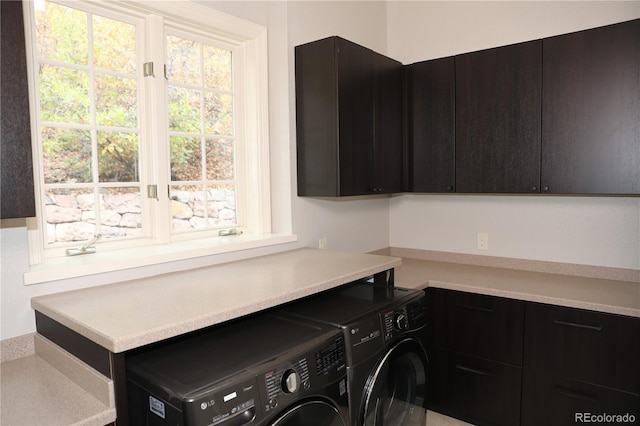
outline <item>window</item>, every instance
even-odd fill
[[[187,240],[216,237],[221,229],[236,228],[247,234],[269,234],[270,226],[266,76],[266,36],[265,29],[190,2],[97,2],[40,0],[25,3],[26,12],[34,140],[39,224],[29,237],[33,263],[64,255],[68,247],[80,247],[100,234],[99,251],[104,251]]]

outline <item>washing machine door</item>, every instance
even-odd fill
[[[424,426],[426,422],[426,373],[427,359],[423,346],[415,339],[405,339],[394,345],[384,356],[368,379],[364,393],[363,422],[364,426]]]
[[[342,418],[338,409],[332,405],[324,401],[318,400],[313,400],[293,406],[272,423],[271,426],[347,426]]]

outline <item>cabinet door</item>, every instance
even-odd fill
[[[455,63],[452,57],[411,64],[407,68],[408,134],[410,162],[410,190],[414,192],[455,192]]]
[[[2,105],[0,113],[0,131],[1,191],[1,209],[0,218],[35,217],[35,204],[28,89],[22,1],[1,1],[0,6],[1,25],[0,90],[2,94]]]
[[[557,193],[640,194],[640,19],[625,23],[544,39],[542,165],[542,192]]]
[[[520,193],[539,192],[540,177],[541,121],[541,103],[542,41],[524,43],[456,56],[456,191],[475,193]]]
[[[433,289],[433,299],[430,312],[432,316],[434,346],[440,348],[519,366],[522,365],[523,331],[524,323],[524,302],[515,300],[443,289]]]
[[[582,423],[605,424],[637,424],[640,417],[640,398],[634,394],[561,377],[525,368],[523,376],[522,401],[522,426],[535,426],[544,425],[555,426],[574,425]],[[607,418],[597,419],[601,415],[616,416]]]
[[[335,40],[330,38],[295,47],[296,121],[297,153],[297,174],[298,196],[339,196],[338,151],[338,100],[335,49]]]
[[[487,424],[496,425],[518,425],[520,420],[520,402],[522,379],[522,368],[446,351],[438,350],[429,355],[429,378],[428,408],[479,425]]]
[[[373,96],[373,53],[369,50],[343,39],[336,38],[337,52],[338,123],[339,167],[339,191],[338,195],[343,196],[367,194],[373,192],[374,184],[371,180],[374,168],[374,133]]]
[[[371,178],[373,185],[372,189],[374,193],[396,193],[404,191],[406,187],[404,174],[405,154],[403,134],[403,69],[402,64],[388,57],[372,52],[373,57],[374,89],[373,95],[374,99],[373,119],[374,123],[374,166]]]
[[[525,368],[548,372],[551,374],[631,392],[636,394],[640,394],[640,319],[562,307],[530,303],[526,305],[525,341],[524,364]]]

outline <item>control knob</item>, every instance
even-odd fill
[[[409,326],[407,318],[405,314],[403,313],[399,313],[394,316],[394,326],[395,330],[399,331],[408,329]]]
[[[292,369],[287,369],[283,374],[281,384],[282,389],[285,393],[290,394],[295,393],[299,389],[300,385],[300,378],[297,372]]]

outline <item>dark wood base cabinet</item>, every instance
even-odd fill
[[[427,349],[429,360],[429,409],[478,425],[518,425],[520,420],[522,342],[524,319],[524,302],[503,298],[443,289],[429,288],[427,292],[429,323]]]
[[[429,315],[427,350],[429,361],[429,409],[478,425],[501,425],[546,426],[588,424],[640,424],[640,319],[579,309],[535,303],[449,290],[429,288],[427,292]]]
[[[522,426],[529,426],[547,425],[551,426],[572,425],[583,423],[592,424],[615,424],[638,425],[639,418],[638,407],[639,402],[638,395],[630,393],[549,374],[531,369],[525,369],[523,377],[522,408]]]
[[[448,351],[433,350],[429,359],[430,382],[429,393],[429,409],[478,425],[518,425],[520,420],[520,407],[522,376],[521,367],[501,363]]]

